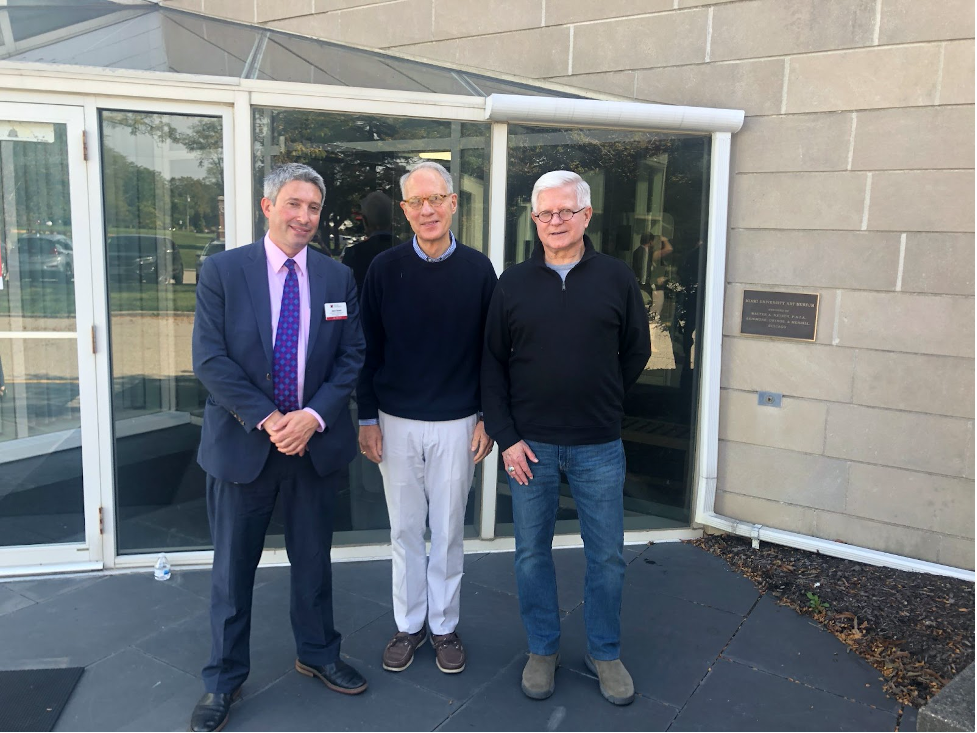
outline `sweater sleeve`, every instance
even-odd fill
[[[382,289],[378,263],[373,262],[367,272],[360,301],[360,319],[365,340],[365,361],[361,371],[357,389],[358,419],[363,420],[372,420],[378,418],[378,403],[374,385],[374,377],[383,364],[385,337],[381,311]]]
[[[520,437],[515,428],[510,408],[510,389],[508,363],[511,350],[511,342],[505,305],[504,285],[500,284],[495,287],[491,300],[486,321],[481,373],[482,406],[486,431],[499,445],[500,449],[504,451],[519,441]]]
[[[497,288],[498,278],[493,267],[489,264],[483,278],[481,305],[481,333],[485,333],[489,311],[491,307],[493,295]],[[482,405],[484,401],[481,389],[481,376],[480,374],[479,391],[479,412],[484,420],[484,411]],[[485,350],[483,337],[482,350],[482,354],[484,355]]]
[[[620,336],[619,355],[625,392],[633,386],[643,371],[651,354],[649,322],[643,304],[637,280],[632,273],[629,273],[625,321],[622,325]]]

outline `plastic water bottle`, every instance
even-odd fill
[[[154,567],[154,576],[156,580],[164,581],[169,579],[171,575],[170,565],[164,553],[160,553]]]

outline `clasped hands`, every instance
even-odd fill
[[[277,410],[264,421],[262,427],[268,434],[271,441],[282,454],[304,456],[308,441],[319,426],[317,419],[311,414],[304,410],[297,410],[284,414]]]

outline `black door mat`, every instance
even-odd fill
[[[71,668],[35,669],[6,671],[0,670],[0,731],[52,731],[84,669],[80,667]]]

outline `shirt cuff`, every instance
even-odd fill
[[[373,418],[371,419],[359,419],[359,426],[365,426],[378,425],[378,418]]]
[[[277,410],[271,413],[258,423],[256,427],[259,430],[263,430],[263,426],[264,424]]]
[[[322,433],[326,428],[325,423],[321,417],[316,411],[308,407],[306,407],[302,410],[308,413],[315,417],[319,425],[319,426],[316,432]]]

